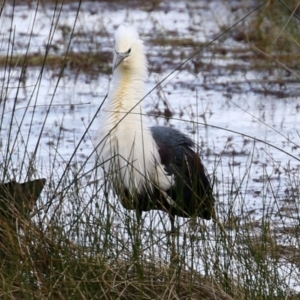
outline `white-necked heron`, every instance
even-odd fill
[[[167,212],[170,216],[172,233],[174,229],[174,217],[177,216],[189,218],[198,216],[208,220],[212,218],[214,207],[214,198],[212,192],[212,187],[200,158],[191,139],[179,131],[170,127],[158,126],[149,127],[146,122],[142,107],[141,100],[146,94],[145,84],[148,74],[147,61],[144,49],[144,45],[136,30],[126,25],[122,25],[115,31],[115,42],[113,62],[113,76],[110,90],[100,112],[100,128],[97,133],[97,154],[108,180],[110,180],[125,209],[135,209],[139,218],[143,211],[160,210]]]

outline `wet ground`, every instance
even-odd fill
[[[38,9],[36,4],[12,6],[5,5],[0,21],[0,54],[5,57],[21,57],[26,54],[34,61],[46,56],[55,58],[43,68],[36,62],[25,66],[16,60],[14,67],[3,67],[0,71],[2,86],[2,99],[1,154],[7,158],[7,145],[13,158],[8,166],[11,176],[24,180],[29,164],[35,176],[49,178],[56,183],[69,163],[77,170],[85,163],[84,171],[88,172],[94,165],[93,159],[88,159],[93,151],[92,138],[101,121],[97,120],[91,124],[94,115],[109,89],[111,52],[114,28],[125,21],[134,23],[146,45],[150,72],[146,90],[152,91],[143,102],[151,124],[164,124],[178,128],[187,133],[199,144],[204,163],[215,182],[215,191],[221,216],[231,206],[238,216],[241,210],[249,216],[249,221],[259,221],[266,211],[266,206],[277,208],[272,218],[276,228],[290,227],[298,217],[299,173],[300,164],[299,131],[299,118],[298,78],[281,66],[266,68],[252,67],[259,64],[248,44],[234,37],[243,30],[244,22],[238,24],[225,35],[218,37],[228,26],[235,23],[254,7],[239,7],[238,2],[185,2],[158,1],[155,5],[147,1],[141,10],[139,6],[126,7],[121,1],[113,4],[93,2],[86,2],[80,6],[73,2],[60,6],[42,4]],[[37,157],[34,166],[30,165],[30,158],[33,154]],[[91,172],[82,179],[87,182],[91,180]],[[81,142],[73,158],[72,155],[80,140]],[[215,42],[201,50],[207,44],[216,38]],[[174,72],[190,56],[194,56]],[[87,134],[82,138],[91,123]]]

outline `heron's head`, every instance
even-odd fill
[[[147,63],[144,51],[144,45],[137,32],[134,28],[128,25],[120,25],[115,33],[115,45],[114,49],[113,70],[114,71],[117,69],[125,71],[126,70],[139,73],[147,73]]]

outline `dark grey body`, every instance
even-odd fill
[[[175,216],[186,217],[194,217],[198,216],[207,220],[211,219],[214,207],[214,199],[212,193],[212,188],[203,165],[198,154],[193,150],[194,146],[194,142],[188,137],[179,131],[169,127],[155,126],[150,128],[154,139],[157,145],[161,160],[166,172],[171,175],[174,175],[175,183],[170,190],[162,191],[155,187],[147,190],[142,194],[136,196],[137,201],[136,208],[139,213],[143,211],[148,211],[153,209],[162,210],[169,213],[172,220]],[[123,190],[122,196],[123,200],[122,202],[127,203],[125,198],[134,196]],[[172,199],[177,205],[171,205],[166,196]]]

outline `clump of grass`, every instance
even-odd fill
[[[63,69],[67,67],[75,73],[82,72],[90,74],[96,74],[100,73],[107,74],[111,72],[111,67],[109,62],[111,57],[111,52],[93,53],[76,53],[68,52],[68,54],[66,57],[59,55],[47,55],[46,57],[42,54],[35,54],[16,56],[11,56],[8,61],[6,56],[0,56],[0,68],[8,67],[14,68],[22,66],[29,67],[39,67],[43,65],[54,70],[59,70]]]
[[[25,230],[22,235],[10,240],[11,251],[5,248],[6,257],[2,261],[1,271],[2,277],[0,288],[0,295],[2,299],[54,298],[59,299],[90,299],[94,298],[101,299],[151,299],[155,298],[164,299],[176,298],[183,299],[189,299],[193,297],[200,299],[233,299],[226,294],[218,284],[202,276],[196,272],[182,270],[178,276],[178,269],[157,261],[141,261],[141,273],[138,277],[134,261],[121,259],[109,260],[101,250],[97,253],[91,248],[72,243],[64,234],[60,226],[55,229],[55,225],[51,224],[48,234],[32,225]]]
[[[269,63],[273,61],[272,58],[275,57],[283,63],[284,63],[292,69],[299,69],[299,42],[300,42],[298,33],[300,28],[299,15],[299,5],[298,1],[269,1],[267,5],[263,6],[256,14],[256,15],[246,20],[244,26],[238,27],[236,32],[232,34],[236,40],[243,40],[254,46],[252,49],[256,58],[258,58],[261,64],[266,65],[262,63],[266,58],[270,58]],[[263,52],[266,55],[262,55]]]

